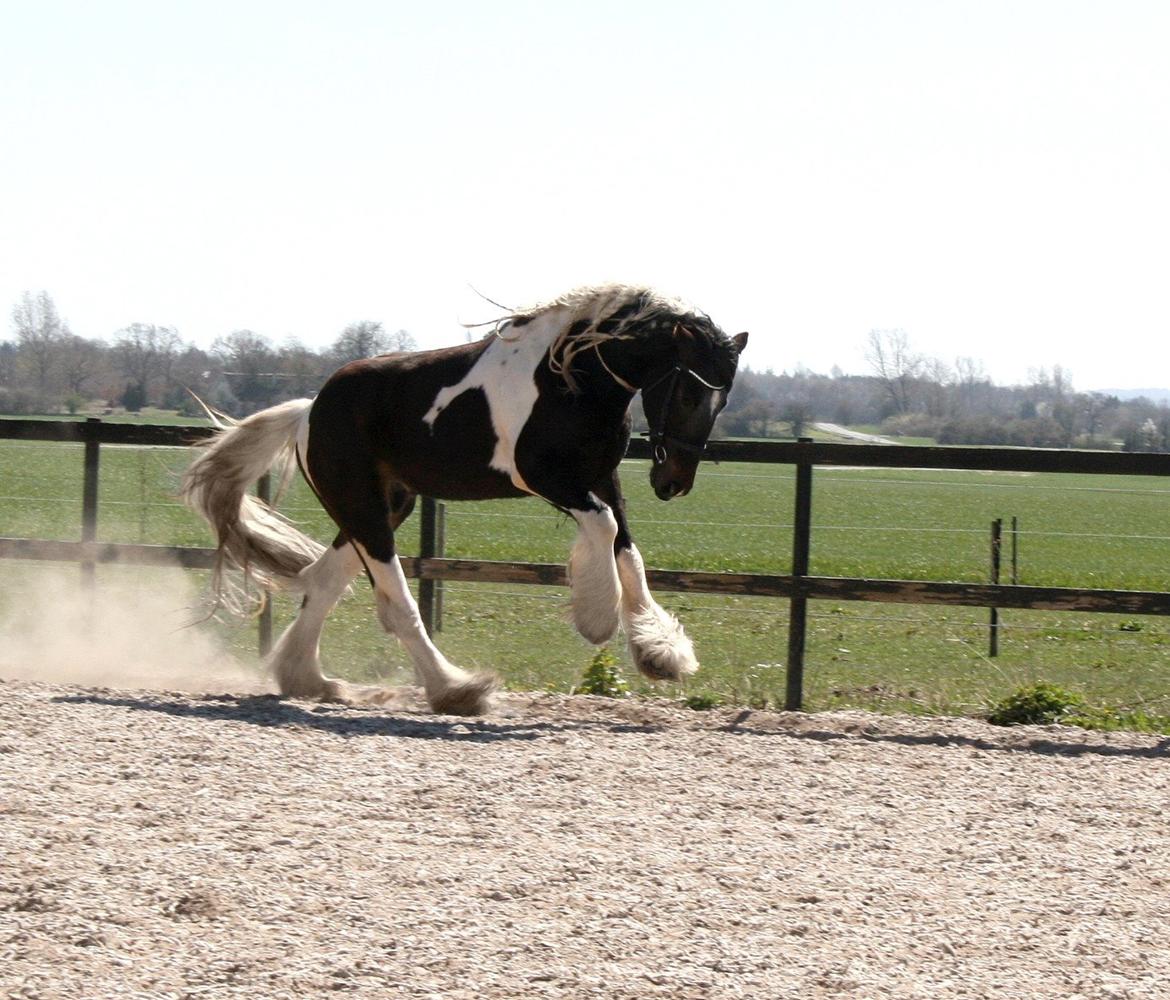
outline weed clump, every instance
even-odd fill
[[[612,698],[622,698],[628,696],[628,686],[618,668],[618,661],[608,648],[601,648],[593,657],[585,671],[580,682],[572,689],[572,694],[582,694],[595,695]]]
[[[708,711],[718,707],[724,704],[724,699],[719,695],[705,692],[692,694],[687,696],[682,699],[682,703],[685,707],[694,711]]]
[[[1151,733],[1170,733],[1170,717],[1151,714],[1139,709],[1094,706],[1086,702],[1082,696],[1045,681],[1020,688],[996,704],[986,716],[990,723],[1003,726],[1060,724],[1104,731],[1124,730]]]
[[[1052,724],[1065,721],[1071,716],[1083,713],[1088,707],[1080,696],[1045,681],[1041,681],[1029,686],[1021,687],[995,705],[987,715],[988,722],[999,726]]]

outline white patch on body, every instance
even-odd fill
[[[423,419],[431,428],[443,410],[455,399],[467,390],[482,389],[487,400],[496,442],[490,467],[508,476],[517,488],[531,492],[516,468],[514,454],[515,444],[529,417],[538,397],[535,373],[565,322],[564,309],[556,308],[515,330],[507,328],[494,337],[484,352],[460,382],[439,391]]]

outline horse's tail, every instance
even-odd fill
[[[296,443],[303,424],[307,423],[312,400],[299,398],[265,409],[239,422],[219,423],[221,428],[185,472],[180,489],[182,499],[205,518],[216,532],[217,546],[212,586],[219,602],[233,610],[243,612],[251,602],[246,600],[247,584],[251,581],[277,589],[295,583],[298,573],[324,553],[324,547],[304,534],[266,503],[248,492],[255,482],[276,464],[282,464],[282,482],[287,483],[293,472]],[[226,573],[233,569],[242,571],[245,587],[232,586]]]

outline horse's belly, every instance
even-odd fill
[[[467,474],[447,474],[434,470],[404,470],[396,470],[399,478],[413,491],[421,495],[447,501],[483,500],[513,498],[525,495],[507,476],[494,472]]]

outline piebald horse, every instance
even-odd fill
[[[282,696],[346,701],[346,685],[323,674],[318,643],[327,616],[354,578],[364,570],[375,590],[378,619],[404,644],[434,712],[479,715],[488,709],[496,675],[464,671],[446,660],[427,635],[396,554],[394,533],[412,510],[417,494],[453,501],[536,495],[573,518],[578,527],[569,562],[572,619],[578,632],[591,643],[604,644],[623,626],[634,663],[648,678],[679,679],[699,666],[690,641],[677,619],[662,609],[648,590],[642,558],[629,532],[617,471],[630,437],[632,399],[640,389],[653,453],[649,481],[663,501],[688,493],[716,417],[725,404],[748,334],[728,337],[704,314],[647,288],[616,285],[578,289],[550,302],[504,316],[483,340],[445,349],[392,354],[351,362],[332,374],[315,398],[287,401],[220,429],[186,471],[181,489],[184,499],[207,519],[217,535],[217,566],[212,587],[224,601],[228,570],[243,570],[246,579],[303,592],[301,611],[270,654]],[[294,460],[339,531],[330,548],[322,547],[248,492],[252,484],[280,460]]]

